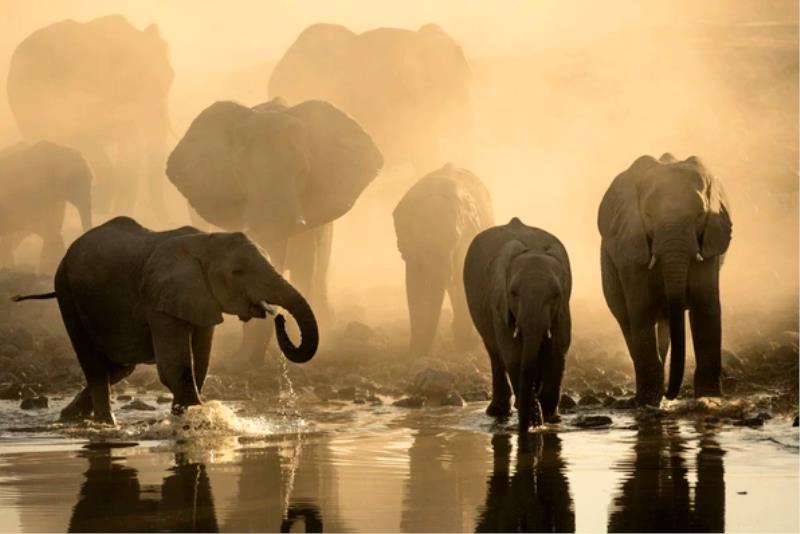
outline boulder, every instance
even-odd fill
[[[26,398],[21,401],[20,408],[24,410],[29,410],[44,409],[48,408],[49,404],[48,397],[41,395],[40,396],[30,397]]]
[[[123,410],[132,410],[149,411],[153,411],[157,410],[157,408],[139,399],[135,399],[120,408]]]
[[[455,392],[451,392],[442,402],[442,406],[453,406],[462,407],[466,404],[464,400],[459,393]]]
[[[577,404],[571,396],[566,394],[562,394],[559,401],[559,409],[564,410],[570,410],[574,409]]]
[[[573,425],[580,428],[594,428],[605,427],[611,425],[613,421],[609,416],[603,415],[588,415],[586,416],[579,416],[573,421]]]
[[[597,397],[593,395],[588,395],[586,396],[582,396],[578,402],[578,405],[582,407],[593,406],[598,406],[602,404],[602,401]]]

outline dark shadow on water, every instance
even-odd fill
[[[192,532],[215,532],[219,530],[209,481],[204,464],[186,462],[182,455],[176,455],[176,465],[170,469],[170,474],[164,478],[161,488],[141,488],[137,470],[123,465],[112,454],[112,448],[93,448],[82,453],[90,463],[69,523],[69,532],[138,532],[161,531]]]
[[[723,458],[724,452],[715,439],[714,431],[698,428],[702,432],[698,442],[699,450],[696,457],[697,483],[692,490],[687,477],[688,472],[686,440],[675,423],[655,421],[640,424],[633,449],[633,456],[624,462],[620,469],[629,473],[612,503],[609,516],[608,532],[723,532],[725,525],[725,491]]]
[[[517,437],[516,467],[511,474],[512,434],[495,434],[492,439],[494,462],[493,470],[489,478],[485,504],[476,527],[476,532],[575,532],[575,517],[573,503],[565,473],[565,463],[561,456],[561,439],[555,434],[525,434]]]

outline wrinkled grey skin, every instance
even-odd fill
[[[721,338],[719,271],[731,239],[730,208],[720,182],[708,172],[697,158],[691,157],[681,162],[666,152],[658,161],[649,156],[642,156],[614,180],[603,198],[599,209],[598,224],[602,238],[601,259],[603,290],[609,308],[619,323],[635,367],[637,388],[636,399],[641,404],[658,405],[664,393],[664,364],[671,344],[669,385],[665,396],[671,400],[677,396],[683,378],[685,358],[685,326],[684,313],[688,308],[697,364],[694,379],[695,396],[720,396]]]
[[[310,299],[315,309],[327,310],[327,274],[332,238],[332,221],[348,212],[365,187],[375,178],[383,163],[382,156],[368,134],[346,114],[326,102],[312,100],[289,108],[279,99],[250,108],[233,102],[215,102],[197,116],[168,159],[167,176],[205,221],[230,231],[244,231],[266,250],[278,271],[290,270],[293,284]],[[255,363],[263,362],[270,333],[266,328],[247,326],[240,354]]]
[[[13,253],[21,241],[33,233],[42,239],[42,250],[40,258],[39,271],[45,273],[53,273],[65,251],[65,246],[61,231],[67,202],[77,209],[84,231],[88,231],[92,227],[91,202],[92,173],[80,152],[48,142],[42,141],[35,144],[19,143],[0,151],[0,251],[0,266],[13,266]]]
[[[119,15],[108,15],[83,23],[72,20],[61,21],[36,30],[18,45],[11,58],[7,83],[8,101],[23,137],[32,142],[45,139],[80,150],[95,173],[93,208],[99,213],[130,213],[136,204],[141,174],[150,190],[148,205],[161,221],[169,220],[163,202],[164,171],[169,124],[167,102],[174,75],[170,65],[168,48],[154,23],[140,31]]]
[[[318,346],[318,331],[314,314],[303,296],[276,272],[257,247],[241,233],[205,233],[188,226],[166,232],[151,232],[128,217],[118,217],[86,233],[70,246],[56,273],[54,294],[14,298],[57,298],[64,323],[87,380],[87,386],[61,413],[63,419],[83,418],[93,414],[98,421],[113,423],[109,400],[109,387],[129,375],[138,363],[155,363],[161,380],[173,394],[173,411],[178,413],[188,406],[200,404],[200,395],[208,367],[214,326],[222,322],[222,313],[236,315],[243,321],[266,316],[262,302],[283,307],[295,318],[301,330],[302,342],[296,348],[287,337],[282,314],[275,317],[279,346],[289,360],[300,363],[312,358]]]
[[[460,44],[436,24],[426,24],[416,31],[394,28],[379,28],[357,34],[342,26],[333,24],[314,24],[303,31],[277,64],[269,82],[269,97],[282,97],[293,103],[316,98],[328,101],[350,114],[373,136],[390,166],[412,162],[418,175],[440,166],[448,159],[469,165],[472,149],[472,135],[470,89],[472,74]]]
[[[566,250],[557,238],[543,230],[525,225],[516,217],[507,224],[490,228],[477,235],[468,249],[464,266],[464,285],[470,314],[490,357],[492,369],[492,400],[486,410],[487,414],[498,417],[508,416],[511,408],[510,399],[513,389],[518,415],[520,432],[526,432],[531,424],[559,420],[558,405],[566,353],[571,342],[571,319],[569,305],[572,281],[569,260]]]
[[[494,223],[490,194],[480,179],[465,169],[447,164],[420,179],[403,197],[393,212],[398,247],[406,267],[405,279],[410,323],[410,338],[409,351],[412,356],[426,356],[431,349],[437,328],[444,296],[447,291],[453,310],[453,334],[457,346],[463,349],[472,345],[475,335],[467,309],[462,280],[463,266],[467,248],[476,234]]]

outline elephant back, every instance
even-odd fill
[[[233,102],[215,102],[196,117],[183,137],[168,158],[166,173],[169,179],[203,218],[209,222],[222,228],[237,229],[242,227],[246,201],[239,178],[234,171],[235,127],[253,113],[251,109]]]

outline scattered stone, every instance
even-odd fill
[[[353,399],[353,403],[356,404],[364,404],[366,403],[366,399],[364,397],[358,396]]]
[[[370,394],[367,398],[367,402],[372,406],[384,405],[383,404],[383,402],[381,398],[373,394]]]
[[[167,395],[159,395],[155,401],[159,404],[166,404],[171,402],[172,401],[172,397]]]
[[[636,408],[636,402],[635,397],[626,398],[616,399],[614,403],[609,408],[620,410],[627,410]]]
[[[134,410],[151,411],[155,411],[157,408],[139,399],[136,399],[121,407],[122,410]]]
[[[424,397],[418,396],[408,396],[410,397],[405,397],[393,402],[393,406],[407,408],[421,408],[425,405],[426,401]]]
[[[133,399],[132,395],[128,394],[122,394],[116,396],[116,400],[117,400],[121,402],[125,402],[129,401]]]
[[[792,424],[793,427],[797,427],[800,426],[800,416],[795,416],[794,420]]]
[[[616,397],[620,397],[625,396],[626,392],[626,390],[621,387],[617,386],[614,387],[610,389],[610,396]]]
[[[463,393],[461,393],[461,397],[467,402],[475,402],[486,401],[490,400],[490,396],[488,392],[484,389],[479,389],[475,390],[471,390]]]
[[[764,419],[757,417],[751,417],[749,418],[745,418],[734,421],[733,424],[735,426],[760,427],[764,425]]]
[[[44,409],[48,408],[49,403],[47,397],[42,395],[43,396],[30,397],[26,398],[21,401],[20,408],[24,410]]]
[[[666,411],[654,406],[645,405],[638,408],[638,410],[635,417],[639,420],[649,420],[662,419],[668,415]]]
[[[413,389],[416,394],[431,398],[445,398],[453,389],[456,379],[455,375],[448,371],[429,368],[417,373],[414,378],[413,385]]]
[[[571,410],[575,408],[576,404],[574,400],[570,395],[566,394],[562,394],[559,401],[559,409],[564,410]]]
[[[578,401],[578,405],[582,407],[591,406],[597,406],[602,404],[601,400],[597,397],[593,395],[589,395],[585,396],[581,396],[580,400]]]
[[[769,413],[764,411],[757,413],[756,417],[761,419],[765,421],[768,420],[772,419],[774,417]]]
[[[612,424],[612,420],[609,416],[603,415],[584,415],[576,417],[572,425],[582,428],[596,428],[608,426]]]
[[[442,406],[453,406],[462,407],[466,404],[463,398],[456,392],[451,392],[442,402]]]
[[[18,384],[5,384],[0,387],[0,399],[5,400],[19,400],[21,396],[22,387]]]
[[[613,405],[616,401],[615,397],[609,396],[605,397],[602,403],[604,407],[609,407]]]

